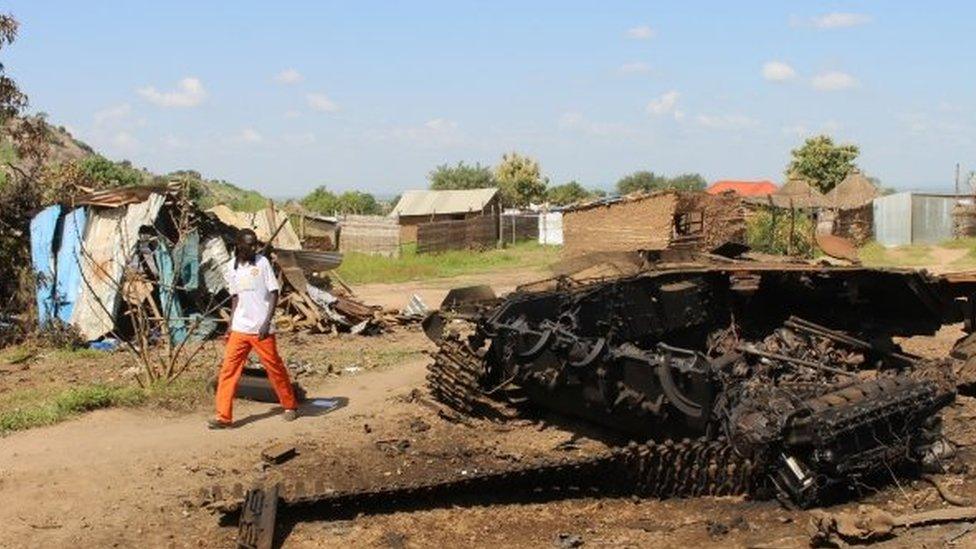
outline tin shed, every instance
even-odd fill
[[[931,244],[951,239],[953,235],[953,222],[952,211],[958,199],[953,195],[944,194],[902,192],[876,198],[873,202],[874,233],[877,241],[887,247],[917,244]]]

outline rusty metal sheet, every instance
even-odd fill
[[[818,247],[827,255],[834,258],[847,260],[854,262],[858,261],[858,255],[857,250],[853,244],[845,238],[834,235],[817,233],[815,237]]]
[[[99,338],[112,330],[114,326],[114,317],[118,310],[119,294],[124,268],[138,238],[138,229],[144,225],[153,225],[166,197],[161,194],[151,194],[145,201],[120,208],[102,209],[92,209],[86,229],[82,246],[76,258],[81,268],[81,290],[70,322],[78,328],[84,338],[89,341]]]

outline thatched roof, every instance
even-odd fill
[[[827,202],[823,195],[804,180],[797,178],[791,178],[776,192],[766,197],[750,197],[750,202],[769,205],[782,208],[817,208],[824,207]]]
[[[826,196],[829,206],[840,209],[855,209],[870,203],[881,194],[880,190],[864,175],[860,171],[855,169],[850,172],[845,179],[831,190]]]

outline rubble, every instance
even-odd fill
[[[976,522],[976,507],[961,507],[945,508],[897,516],[872,506],[860,506],[856,512],[840,512],[834,513],[818,510],[811,511],[810,518],[811,545],[816,547],[827,546],[842,546],[846,544],[863,544],[890,539],[903,530],[918,526],[951,522]],[[961,535],[967,534],[969,530],[964,530]]]
[[[318,333],[349,332],[366,335],[377,334],[402,321],[393,314],[357,301],[350,288],[333,272],[341,263],[343,255],[337,252],[302,250],[286,216],[273,208],[246,215],[219,208],[206,213],[186,198],[185,189],[176,184],[167,186],[141,186],[78,194],[64,204],[55,204],[38,213],[32,222],[31,243],[34,266],[40,281],[37,292],[40,325],[58,321],[75,326],[86,341],[95,341],[109,334],[127,336],[142,329],[131,316],[134,307],[149,306],[148,321],[162,328],[175,342],[209,337],[220,323],[229,321],[229,300],[223,274],[231,260],[234,237],[238,228],[256,228],[264,238],[265,252],[273,262],[282,288],[275,324],[279,331],[308,331]]]

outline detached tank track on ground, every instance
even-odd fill
[[[507,403],[504,392],[499,393],[498,398],[485,393],[480,382],[484,369],[484,359],[473,352],[467,344],[456,335],[448,335],[440,345],[432,363],[428,367],[427,380],[430,393],[437,401],[463,417],[472,417],[497,421],[512,419],[519,414],[512,404]]]
[[[688,439],[678,442],[632,444],[587,457],[552,460],[500,469],[488,469],[442,480],[387,485],[356,490],[340,491],[329,490],[319,481],[311,492],[301,483],[283,487],[280,493],[279,506],[286,508],[314,507],[320,510],[356,510],[435,501],[437,496],[474,494],[504,494],[508,492],[538,492],[558,494],[629,495],[658,498],[737,495],[753,493],[763,480],[760,476],[762,469],[753,461],[741,456],[724,440]],[[218,486],[203,495],[212,508],[226,514],[239,513],[244,503],[243,488],[238,484],[226,499]]]

